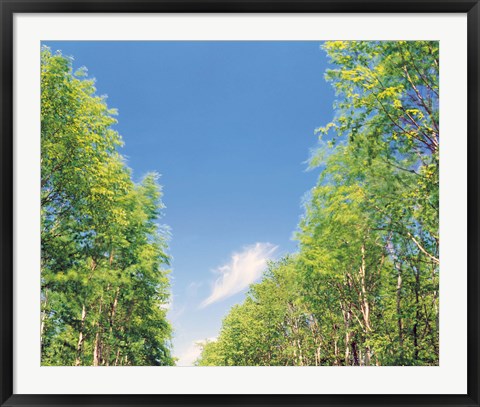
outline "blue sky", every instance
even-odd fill
[[[268,258],[279,258],[282,254],[297,251],[292,236],[302,212],[302,197],[315,184],[318,171],[307,172],[305,162],[318,141],[313,130],[332,119],[333,90],[322,78],[328,62],[319,42],[142,42],[66,41],[62,42],[44,42],[53,50],[74,57],[74,69],[86,65],[90,77],[96,78],[98,94],[108,95],[108,105],[119,111],[117,128],[126,144],[121,150],[136,182],[149,171],[160,172],[166,208],[161,222],[171,228],[170,254],[172,258],[171,278],[173,299],[168,315],[174,327],[173,352],[187,366],[199,351],[196,342],[217,336],[222,320],[232,305],[243,301],[247,285],[260,277]]]

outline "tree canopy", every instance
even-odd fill
[[[122,145],[121,137],[112,127],[116,122],[114,110],[108,108],[105,98],[97,95],[93,80],[87,78],[85,68],[73,73],[71,59],[43,47],[41,55],[41,155],[41,352],[43,365],[174,365],[170,349],[171,327],[166,318],[166,312],[169,296],[167,237],[157,223],[162,211],[161,192],[157,173],[147,174],[139,185],[133,182],[130,173],[117,149]]]
[[[308,192],[295,236],[299,250],[269,264],[260,282],[251,286],[243,303],[235,305],[224,318],[218,339],[205,341],[197,366],[439,365],[439,45],[433,41],[329,41],[322,44],[331,64],[324,76],[336,91],[333,120],[315,131],[319,141],[309,159],[310,170],[318,173],[317,183]],[[99,96],[85,69],[74,72],[71,59],[43,47],[41,57],[41,345],[42,365],[145,366],[175,365],[171,352],[172,328],[166,316],[170,300],[168,234],[158,223],[164,209],[158,173],[149,173],[137,184],[119,151],[123,141],[115,128],[116,110],[108,108],[105,97]]]

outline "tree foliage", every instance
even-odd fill
[[[140,184],[135,184],[117,148],[122,145],[120,136],[112,127],[116,122],[114,110],[108,108],[104,97],[97,96],[93,80],[87,78],[85,69],[73,73],[71,60],[58,53],[53,55],[47,47],[41,53],[41,241],[42,248],[41,269],[41,343],[42,365],[172,365],[173,361],[170,351],[171,328],[166,319],[166,305],[169,300],[168,262],[166,237],[156,224],[162,210],[161,191],[156,173],[147,174]]]
[[[197,363],[201,365],[437,365],[439,354],[439,219],[439,118],[438,97],[439,51],[437,42],[417,41],[330,41],[323,45],[333,67],[325,75],[336,91],[335,118],[318,131],[320,146],[310,158],[310,167],[320,169],[318,183],[311,191],[296,235],[299,243],[299,252],[270,265],[262,281],[252,286],[244,303],[233,308],[224,320],[218,340],[206,344]]]

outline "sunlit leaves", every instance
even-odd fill
[[[44,48],[42,52],[41,70],[42,102],[41,106],[42,136],[42,365],[171,365],[173,361],[170,352],[171,327],[166,320],[164,305],[169,302],[168,259],[166,252],[166,236],[162,234],[156,223],[162,209],[161,192],[157,174],[148,174],[138,186],[133,183],[129,171],[117,149],[122,143],[120,136],[110,127],[116,123],[115,110],[108,108],[104,97],[97,96],[94,81],[87,78],[85,68],[73,73],[70,59]]]
[[[245,303],[235,307],[225,319],[217,342],[207,344],[198,363],[203,365],[438,365],[439,348],[438,335],[439,231],[438,214],[439,202],[438,43],[422,41],[330,41],[323,44],[332,65],[325,75],[336,91],[335,114],[332,121],[316,130],[320,143],[309,159],[310,168],[320,170],[318,182],[311,190],[296,234],[299,244],[299,253],[270,267],[263,281],[252,286]]]

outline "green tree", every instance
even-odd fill
[[[439,51],[437,41],[330,41],[323,44],[332,65],[325,75],[336,91],[335,115],[332,121],[318,130],[320,144],[310,159],[310,168],[321,168],[317,184],[310,192],[296,235],[299,243],[299,253],[270,267],[262,282],[252,286],[244,303],[233,308],[224,321],[218,342],[207,344],[198,364],[298,365],[437,365],[439,352],[438,335],[439,229],[439,128],[438,97]]]
[[[93,80],[87,79],[84,68],[73,74],[71,60],[58,53],[53,55],[48,48],[43,48],[41,56],[41,164],[42,168],[41,189],[41,238],[42,248],[41,271],[41,325],[42,365],[173,365],[170,349],[171,328],[166,319],[164,306],[168,301],[168,289],[166,239],[156,225],[162,207],[160,187],[155,174],[147,175],[140,185],[135,185],[117,149],[122,144],[120,136],[111,127],[116,123],[114,110],[108,108],[104,97],[97,96]]]

